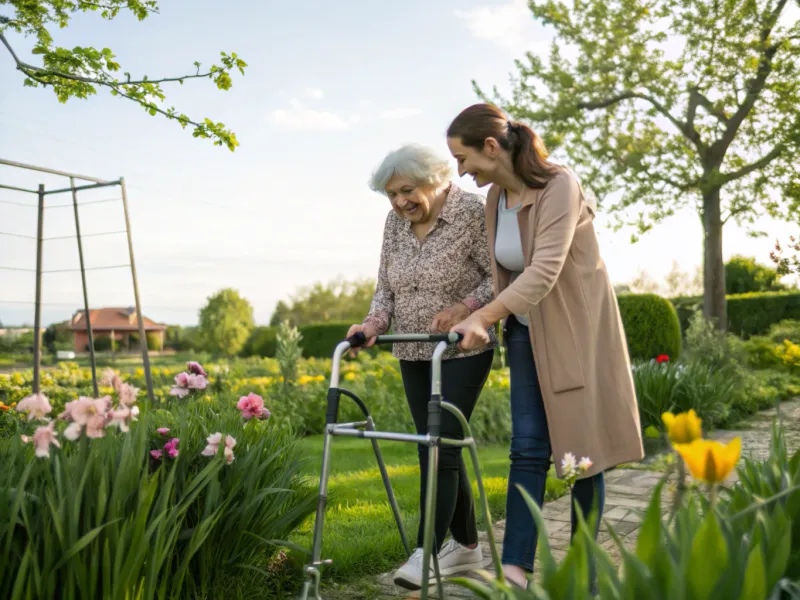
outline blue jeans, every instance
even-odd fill
[[[506,522],[502,561],[505,565],[516,565],[532,573],[537,541],[537,529],[530,511],[515,485],[520,484],[532,497],[540,508],[544,503],[547,474],[551,464],[551,446],[542,393],[533,356],[532,347],[527,327],[519,323],[512,314],[508,319],[503,337],[507,348],[507,357],[510,370],[510,394],[512,425],[512,438],[510,452],[511,465],[507,491]],[[577,502],[585,518],[589,517],[595,495],[599,502],[599,514],[602,515],[605,496],[604,476],[602,472],[591,477],[578,480],[572,489],[571,534],[574,535],[577,528],[577,515],[574,507]]]

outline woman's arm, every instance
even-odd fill
[[[388,331],[394,314],[394,294],[389,283],[387,267],[390,249],[390,224],[394,213],[390,212],[386,220],[382,244],[378,276],[375,291],[368,314],[362,324],[371,327],[376,335],[381,335]]]
[[[510,314],[525,314],[552,290],[568,255],[580,214],[580,191],[577,183],[571,174],[565,173],[558,176],[543,192],[538,202],[538,225],[535,235],[535,246],[531,262],[509,287],[502,291],[494,301],[472,314],[469,318],[451,329],[463,334],[464,338],[460,345],[465,350],[480,347],[489,343],[487,328]]]

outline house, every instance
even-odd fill
[[[137,350],[139,330],[135,307],[126,308],[111,308],[89,309],[90,319],[96,349],[104,348],[126,350]],[[85,311],[79,310],[73,316],[69,323],[69,328],[73,333],[73,347],[76,352],[86,352],[89,348],[87,326]],[[155,336],[158,341],[155,348],[150,349],[163,350],[166,325],[159,324],[143,316],[144,326],[147,337]]]

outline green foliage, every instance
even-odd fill
[[[207,350],[229,356],[233,356],[239,353],[247,340],[254,325],[252,307],[248,301],[240,296],[238,292],[230,288],[225,288],[208,298],[208,303],[200,310],[199,321],[199,330]]]
[[[97,336],[93,336],[94,348],[96,352],[106,352],[112,350],[113,342],[110,336],[104,335],[99,335]],[[88,349],[88,343],[87,345],[87,351]]]
[[[245,357],[255,356],[266,357],[274,357],[276,352],[277,342],[277,332],[275,327],[255,326],[241,351],[241,355]]]
[[[179,76],[154,79],[144,76],[138,80],[125,71],[120,79],[116,74],[122,70],[110,48],[99,48],[75,46],[72,50],[56,46],[49,29],[54,25],[64,29],[76,13],[99,12],[102,19],[111,20],[126,10],[141,21],[158,11],[158,2],[154,0],[106,0],[102,3],[85,0],[34,0],[25,2],[2,0],[0,6],[10,4],[14,12],[13,17],[0,17],[0,37],[10,52],[18,70],[25,75],[24,85],[29,87],[50,86],[60,102],[65,103],[71,98],[85,99],[96,94],[99,87],[109,88],[111,94],[135,102],[153,116],[160,114],[184,127],[193,125],[193,137],[212,139],[215,145],[224,146],[233,151],[238,144],[235,134],[223,125],[206,118],[198,122],[170,107],[162,107],[166,97],[161,84],[197,79],[211,79],[219,90],[228,90],[232,85],[231,73],[236,70],[243,74],[247,64],[234,53],[221,52],[220,62],[203,71],[199,62],[194,62],[195,72]],[[36,38],[32,53],[41,57],[42,66],[36,66],[20,60],[5,37],[6,31]]]
[[[768,331],[771,325],[787,319],[800,320],[800,293],[791,291],[784,292],[768,292],[733,295],[727,297],[728,331],[745,338],[754,335],[764,334]],[[683,331],[687,328],[691,317],[696,311],[702,309],[702,298],[696,297],[682,297],[670,299],[677,311]]]
[[[795,343],[800,344],[800,319],[786,319],[772,325],[767,333],[767,337],[772,341],[776,343],[780,343],[787,339]]]
[[[797,561],[792,540],[797,521],[798,496],[784,497],[749,494],[750,504],[743,508],[735,503],[723,503],[723,509],[717,510],[702,497],[691,495],[688,502],[680,506],[673,521],[668,523],[662,517],[662,493],[664,484],[660,483],[654,490],[645,513],[635,548],[629,550],[610,524],[609,530],[622,565],[619,570],[608,551],[594,540],[593,531],[597,516],[595,510],[585,519],[581,516],[579,528],[563,560],[556,561],[551,550],[542,512],[525,490],[520,488],[539,530],[538,551],[540,580],[530,584],[528,591],[514,590],[504,583],[487,577],[486,584],[463,578],[452,580],[457,584],[470,589],[483,599],[587,600],[592,597],[589,584],[590,561],[594,563],[597,575],[597,598],[683,598],[713,600],[762,600],[799,596],[800,588],[796,583]],[[774,470],[772,456],[764,464],[754,464],[754,469]],[[770,492],[770,485],[761,485],[760,491]],[[748,492],[742,491],[740,496],[747,500]]]
[[[34,459],[32,447],[22,445],[18,437],[0,441],[0,461],[3,465],[0,486],[0,533],[5,541],[0,551],[0,595],[4,598],[47,597],[128,599],[219,597],[228,596],[230,580],[253,572],[260,573],[256,586],[269,596],[268,563],[278,550],[269,540],[288,539],[289,533],[314,511],[315,492],[298,474],[299,460],[290,432],[266,422],[243,422],[232,403],[180,403],[170,411],[145,411],[128,435],[107,433],[106,438],[63,443],[49,459]],[[217,431],[235,436],[235,461],[227,466],[221,454],[211,458],[201,455],[207,436]],[[155,461],[148,450],[161,448],[166,440],[154,431],[158,426],[170,427],[170,435],[180,439],[180,456]]]
[[[173,349],[177,352],[181,352],[198,350],[201,344],[199,338],[198,332],[196,327],[169,326],[165,334],[165,340],[164,344],[165,348]]]
[[[375,282],[372,278],[353,281],[338,279],[324,284],[318,282],[310,287],[300,289],[287,303],[280,300],[271,318],[270,325],[276,326],[286,319],[292,324],[299,326],[334,321],[348,321],[350,324],[360,322],[368,312],[375,289]]]
[[[281,375],[285,384],[295,381],[297,377],[297,370],[298,362],[302,356],[302,349],[300,345],[303,338],[297,328],[285,321],[281,323],[276,336],[276,359],[280,367]]]
[[[673,360],[679,357],[681,350],[681,337],[680,324],[674,308],[668,300],[654,294],[623,294],[618,297],[619,307],[627,339],[631,359],[649,360],[665,353]]]
[[[309,325],[300,328],[303,338],[303,355],[306,357],[329,357],[333,355],[336,345],[344,339],[349,328],[352,322],[332,322]]]
[[[755,259],[736,255],[725,264],[725,272],[726,294],[738,294],[758,292],[786,290],[786,286],[779,282],[780,275],[777,270],[757,263]]]
[[[730,378],[726,372],[707,364],[696,361],[685,363],[668,362],[660,364],[653,361],[646,363],[636,363],[633,372],[642,429],[652,426],[664,430],[661,415],[665,412],[679,413],[694,409],[703,422],[704,426],[711,428],[726,422],[729,417],[729,409],[736,381]]]

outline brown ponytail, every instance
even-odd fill
[[[510,121],[500,109],[493,105],[482,103],[473,105],[463,110],[452,122],[447,130],[447,137],[459,138],[463,145],[482,151],[487,138],[491,137],[497,140],[502,148],[510,152],[515,174],[522,179],[528,187],[540,189],[560,170],[557,165],[547,160],[548,154],[543,141],[531,128],[521,122]]]

